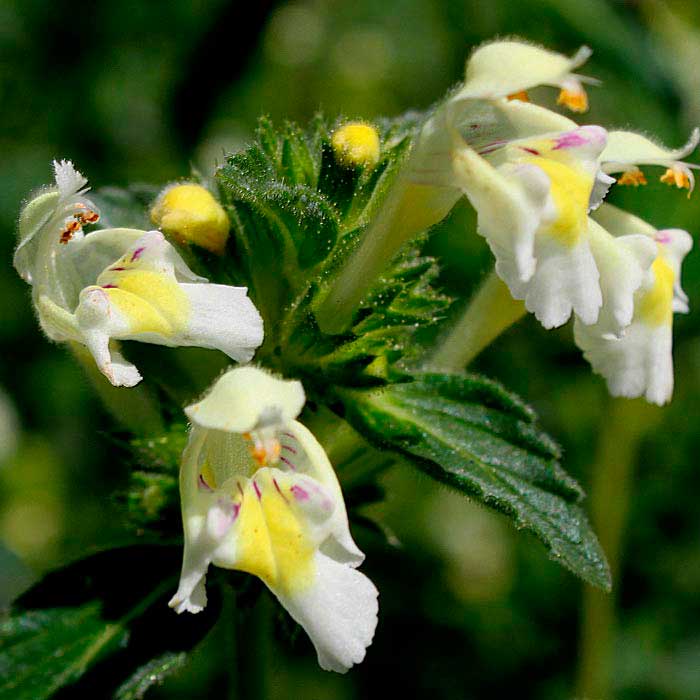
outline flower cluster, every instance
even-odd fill
[[[572,59],[520,41],[491,42],[474,51],[467,63],[465,81],[424,120],[410,152],[344,268],[335,270],[329,293],[315,309],[319,327],[328,334],[343,331],[364,293],[403,244],[445,217],[460,197],[466,196],[477,212],[478,230],[494,254],[495,272],[478,307],[513,321],[526,309],[546,328],[559,327],[574,317],[574,339],[595,371],[603,375],[613,396],[644,397],[657,404],[669,402],[673,389],[672,314],[688,311],[688,300],[680,285],[681,263],[693,244],[688,232],[672,228],[659,229],[603,201],[613,183],[639,186],[646,182],[641,166],[663,166],[662,182],[693,191],[693,165],[682,161],[699,143],[700,131],[695,130],[685,147],[671,151],[638,134],[584,125],[529,101],[527,90],[540,86],[558,87],[558,104],[583,113],[589,102],[583,84],[597,82],[575,72],[591,53],[585,46]],[[260,578],[312,640],[322,668],[342,672],[363,659],[377,624],[377,590],[357,568],[365,558],[352,539],[340,485],[323,447],[298,418],[306,400],[301,382],[280,379],[257,367],[229,368],[201,400],[184,409],[192,428],[181,462],[180,487],[185,543],[180,585],[169,605],[178,612],[199,612],[206,604],[205,578],[210,565],[247,572]],[[205,187],[191,182],[170,185],[155,200],[149,214],[157,230],[110,228],[83,230],[100,222],[99,208],[87,195],[87,180],[68,161],[54,162],[55,183],[34,195],[22,210],[14,266],[30,286],[39,324],[50,340],[83,344],[113,386],[134,387],[142,378],[137,368],[123,357],[118,341],[137,341],[167,346],[193,346],[219,350],[238,363],[248,363],[263,342],[263,321],[246,288],[212,283],[192,271],[176,247],[194,243],[219,256],[226,252],[230,223],[225,209]],[[377,166],[382,152],[378,132],[369,124],[354,121],[336,130],[329,142],[344,176]],[[481,338],[493,339],[498,320],[482,318]],[[513,299],[519,307],[498,311]]]
[[[546,329],[560,326],[575,316],[575,339],[596,372],[603,375],[613,396],[644,397],[660,405],[670,400],[673,386],[671,325],[673,312],[687,312],[687,302],[680,286],[680,266],[692,243],[689,233],[676,229],[656,229],[603,202],[616,174],[622,173],[617,183],[638,185],[646,182],[640,165],[665,166],[661,181],[692,191],[694,165],[682,161],[698,144],[700,132],[697,128],[684,148],[670,151],[638,133],[608,130],[596,125],[580,126],[570,119],[529,101],[527,90],[540,86],[559,87],[558,103],[580,113],[587,109],[588,99],[583,84],[598,82],[574,72],[591,54],[584,46],[571,59],[527,43],[512,40],[489,43],[476,49],[467,62],[465,80],[426,120],[388,198],[368,228],[355,259],[386,259],[414,235],[441,220],[463,194],[477,211],[479,235],[483,236],[495,256],[495,270],[515,300],[521,300]],[[348,314],[365,292],[366,282],[352,280],[352,265],[347,266],[319,315],[319,323],[330,333],[342,330]]]
[[[300,382],[280,380],[254,367],[241,367],[223,374],[203,400],[185,410],[193,425],[188,446],[183,453],[180,483],[185,540],[181,583],[170,604],[178,612],[200,612],[206,603],[204,580],[209,564],[245,571],[259,577],[310,636],[322,668],[342,672],[363,659],[377,623],[377,591],[369,579],[355,569],[365,558],[351,537],[343,498],[335,473],[321,445],[296,418],[306,401]],[[51,340],[84,344],[102,373],[113,385],[130,387],[142,380],[138,370],[123,357],[115,343],[119,340],[132,340],[168,346],[195,346],[220,350],[239,363],[248,362],[263,340],[263,320],[244,288],[210,283],[192,272],[163,232],[115,228],[84,232],[82,227],[99,222],[99,209],[87,196],[86,180],[68,161],[54,162],[55,185],[39,192],[23,209],[19,223],[19,242],[13,263],[30,287],[40,326]],[[199,185],[189,183],[167,187],[156,200],[151,212],[152,220],[179,243],[194,242],[218,254],[223,251],[230,227],[224,210],[209,192]]]

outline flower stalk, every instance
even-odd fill
[[[316,319],[322,331],[331,334],[341,333],[349,327],[354,313],[374,282],[400,250],[402,246],[417,235],[440,221],[449,212],[459,195],[450,189],[440,189],[429,185],[415,184],[400,175],[378,214],[366,231],[359,246],[337,278],[316,311]]]
[[[486,278],[462,314],[450,330],[443,338],[425,364],[431,368],[449,371],[459,371],[469,364],[476,356],[496,338],[526,313],[524,302],[513,299],[508,289],[493,270]]]

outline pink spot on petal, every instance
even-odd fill
[[[109,271],[123,271],[127,268],[121,266],[118,266],[110,268],[109,267]]]
[[[579,147],[587,144],[589,141],[577,132],[569,132],[556,139],[556,144],[553,149],[554,150]]]
[[[110,289],[117,288],[117,285],[113,284],[107,284],[105,285],[101,285],[103,289]]]
[[[283,444],[281,449],[285,449],[295,454],[297,453],[297,450],[289,445]]]
[[[146,249],[144,245],[141,247],[137,248],[133,253],[131,257],[131,261],[133,262],[140,258],[143,253]]]
[[[663,230],[661,230],[656,233],[655,238],[656,242],[663,244],[669,244],[672,240],[671,233]]]
[[[520,149],[535,156],[539,156],[540,152],[537,150],[532,148],[521,146]]]
[[[297,485],[293,485],[290,490],[296,499],[300,501],[305,501],[309,499],[309,493],[302,487]]]
[[[254,479],[253,481],[253,486],[258,500],[261,500],[262,495],[259,487],[256,481]]]
[[[234,523],[237,518],[238,518],[241,508],[242,503],[233,503],[232,506],[232,512]]]

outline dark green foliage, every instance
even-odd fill
[[[312,405],[328,407],[325,422],[335,426],[339,414],[379,450],[357,442],[358,456],[336,465],[348,491],[346,495],[351,516],[393,543],[393,536],[356,509],[384,497],[375,475],[393,463],[404,469],[409,463],[511,518],[517,527],[534,531],[556,559],[590,583],[609,589],[609,570],[580,505],[582,490],[559,466],[559,448],[536,426],[533,412],[516,397],[489,380],[473,376],[426,374],[419,371],[422,349],[417,335],[443,319],[452,300],[433,287],[439,271],[436,261],[422,253],[425,234],[407,245],[387,267],[358,308],[351,329],[343,335],[326,335],[318,327],[312,310],[353,250],[387,192],[410,145],[416,116],[379,124],[383,152],[377,166],[349,168],[337,163],[330,143],[330,130],[319,116],[306,132],[289,123],[277,131],[266,118],[260,121],[255,142],[227,159],[216,175],[220,196],[230,216],[232,232],[225,257],[218,257],[195,248],[179,247],[194,270],[215,282],[245,284],[265,320],[265,343],[256,356],[256,363],[302,381]],[[164,675],[184,665],[191,641],[204,633],[217,613],[211,602],[204,616],[178,618],[164,605],[176,584],[180,550],[142,548],[102,554],[50,576],[20,601],[4,627],[9,642],[0,657],[4,669],[17,668],[0,692],[0,700],[45,698],[64,685],[77,682],[92,693],[117,689],[117,700],[135,700]],[[131,469],[123,496],[132,529],[169,540],[181,534],[177,471],[188,434],[179,409],[202,393],[222,367],[204,351],[169,351],[165,360],[158,348],[132,344],[127,349],[146,376],[143,387],[153,393],[168,428],[161,434],[134,439],[127,445]],[[150,200],[144,190],[103,191],[97,195],[107,223],[148,227],[147,210]]]
[[[413,380],[370,390],[343,390],[339,393],[344,402],[348,418],[358,430],[384,447],[400,451],[431,476],[452,486],[513,519],[517,528],[531,529],[550,550],[552,556],[588,582],[606,589],[610,588],[610,574],[603,554],[583,512],[578,503],[583,495],[579,485],[560,468],[558,448],[536,425],[531,411],[517,398],[493,382],[480,377],[465,375],[415,374]]]
[[[181,456],[187,441],[187,430],[184,424],[174,423],[165,434],[133,439],[130,444],[131,456],[133,467],[129,474],[129,482],[125,497],[128,514],[132,523],[139,528],[146,528],[171,535],[179,531],[180,510],[179,505],[178,475]]]
[[[5,700],[40,700],[51,697],[61,688],[77,683],[58,695],[65,698],[80,697],[107,698],[120,685],[119,700],[142,697],[148,686],[182,665],[183,653],[192,648],[207,632],[217,618],[219,603],[215,589],[210,588],[210,601],[205,613],[195,616],[177,617],[166,605],[176,588],[181,553],[179,547],[137,546],[96,554],[49,575],[18,600],[0,627],[3,642],[0,651],[0,699]],[[102,663],[110,655],[109,664]]]
[[[386,377],[390,367],[404,357],[417,330],[441,319],[450,301],[429,286],[439,272],[434,260],[420,255],[421,240],[403,251],[380,279],[366,299],[350,332],[340,337],[321,333],[310,310],[330,279],[351,254],[365,226],[385,196],[408,149],[417,120],[416,115],[379,124],[383,152],[376,167],[345,168],[337,163],[330,142],[330,131],[318,116],[306,134],[289,124],[277,132],[266,118],[260,121],[256,142],[240,153],[231,156],[217,174],[221,194],[231,216],[235,251],[233,258],[265,320],[266,341],[257,357],[293,376],[318,380],[319,372],[339,383],[356,383],[374,377]]]

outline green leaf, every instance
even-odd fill
[[[517,398],[492,381],[477,376],[427,373],[417,375],[414,380],[373,389],[338,390],[349,421],[369,439],[409,457],[420,468],[434,478],[452,486],[513,519],[517,527],[531,530],[548,548],[552,557],[588,582],[607,590],[611,589],[610,573],[603,553],[579,503],[583,496],[582,489],[558,464],[559,451],[555,443],[536,426],[531,410]]]
[[[113,700],[142,700],[147,690],[154,685],[161,684],[164,678],[182,668],[186,663],[188,655],[184,652],[166,652],[166,653],[148,662],[141,667],[126,681],[119,687]]]
[[[133,467],[129,473],[129,482],[125,493],[118,498],[125,503],[128,519],[141,531],[145,530],[166,535],[180,533],[181,527],[180,505],[178,475],[182,453],[187,442],[187,426],[180,423],[173,423],[167,431],[144,438],[133,438],[128,446]]]
[[[136,693],[143,685],[143,667],[149,663],[158,665],[160,675],[177,668],[172,658],[186,652],[204,636],[218,616],[218,599],[210,600],[205,612],[196,616],[178,616],[166,606],[176,587],[181,553],[179,547],[135,546],[97,554],[50,574],[17,601],[7,617],[0,622],[0,700],[42,700],[53,696],[60,688],[75,683],[66,697],[108,697],[121,684],[125,698],[139,697]],[[132,677],[137,676],[131,685],[124,680]]]
[[[256,357],[263,363],[312,382],[322,376],[324,382],[354,383],[386,378],[400,359],[407,363],[416,331],[443,317],[449,301],[430,287],[438,272],[434,259],[420,256],[423,238],[403,250],[368,295],[355,327],[344,336],[328,336],[320,332],[311,310],[351,252],[390,187],[407,152],[418,121],[416,114],[406,118],[378,123],[382,146],[380,161],[373,167],[347,167],[335,160],[328,128],[321,117],[314,119],[306,133],[289,123],[277,130],[267,118],[260,121],[255,143],[229,158],[216,175],[222,199],[231,217],[235,253],[225,260],[231,268],[228,275],[248,285],[251,297],[263,315],[266,331],[265,344]]]

